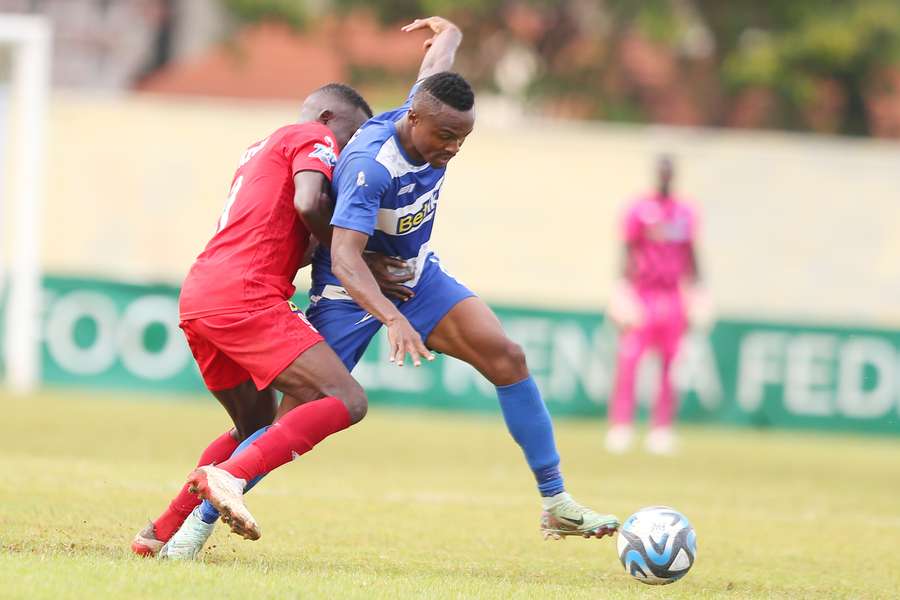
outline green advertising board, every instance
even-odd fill
[[[900,433],[900,331],[799,325],[754,321],[720,320],[710,332],[689,335],[677,362],[675,379],[682,398],[681,415],[685,420],[759,426],[814,428]],[[165,285],[148,285],[49,276],[44,280],[45,300],[42,312],[42,381],[52,386],[90,386],[124,390],[202,392],[202,381],[177,324],[177,288]],[[552,413],[557,415],[602,416],[614,378],[616,333],[599,312],[556,311],[493,306],[511,337],[524,347],[531,368]],[[470,367],[446,356],[419,369],[399,369],[388,362],[387,339],[381,332],[353,373],[366,389],[373,403],[461,410],[497,411],[494,389]],[[658,364],[651,355],[641,367],[638,388],[642,411],[653,399]]]

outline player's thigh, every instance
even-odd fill
[[[680,350],[687,330],[687,325],[686,320],[680,320],[671,323],[660,331],[658,344],[663,358],[667,363],[672,363]]]
[[[268,387],[258,391],[252,380],[249,379],[243,383],[226,390],[217,390],[212,392],[229,414],[236,428],[241,441],[259,429],[268,426],[274,421],[278,405],[277,399],[273,389]]]
[[[294,394],[284,394],[278,407],[274,420],[277,421],[286,414],[298,406],[325,397],[320,393],[311,387],[307,386],[304,389],[299,391],[295,390]]]
[[[654,345],[654,328],[646,322],[638,326],[629,328],[622,330],[618,338],[617,345],[617,358],[620,366],[624,363],[631,363],[639,360],[648,347]]]
[[[499,320],[485,302],[476,296],[471,296],[460,301],[441,319],[426,340],[427,346],[434,350],[454,357],[470,364],[496,385],[507,385],[516,383],[528,376],[528,372],[524,354],[520,346],[508,338]]]
[[[347,369],[352,371],[362,356],[372,339],[381,327],[381,323],[354,302],[347,300],[320,299],[307,309],[307,315],[310,321],[341,360]]]
[[[354,423],[362,419],[367,411],[367,402],[363,389],[350,374],[337,354],[323,341],[312,346],[297,357],[273,379],[273,386],[280,390],[290,397],[300,400],[315,395],[319,397],[335,397],[343,401]]]

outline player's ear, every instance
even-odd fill
[[[418,125],[420,118],[417,112],[413,108],[409,108],[407,115],[407,118],[411,125]]]
[[[317,120],[324,125],[326,125],[335,118],[334,112],[329,109],[322,109],[317,116]]]

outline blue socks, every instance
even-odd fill
[[[204,500],[199,507],[199,515],[202,521],[208,524],[214,523],[219,517],[219,513],[208,500]],[[259,437],[268,430],[267,426],[256,431],[239,444],[232,454],[232,456],[238,455],[253,443]],[[244,489],[245,493],[257,484],[263,478],[262,474],[247,483]]]
[[[552,422],[534,379],[530,376],[524,380],[517,383],[496,388],[500,404],[509,432],[522,449],[527,461],[535,476],[541,496],[552,496],[564,491],[563,479],[559,470],[560,459],[555,444]]]

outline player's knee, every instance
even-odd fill
[[[507,339],[505,342],[501,351],[497,353],[493,368],[489,378],[495,385],[509,385],[520,381],[528,377],[528,371],[527,362],[524,350],[519,344]]]
[[[351,385],[346,386],[337,397],[341,399],[348,411],[350,418],[351,424],[355,424],[362,420],[367,413],[368,407],[368,402],[367,397],[362,387],[354,380]]]

